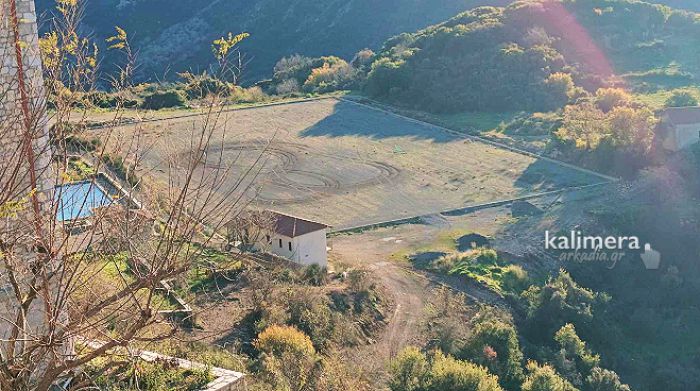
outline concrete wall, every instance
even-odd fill
[[[292,238],[283,235],[271,234],[269,244],[264,237],[254,246],[258,251],[267,252],[286,258],[296,263],[303,265],[308,265],[317,264],[323,267],[327,267],[327,251],[326,230],[320,230]]]
[[[327,251],[326,230],[320,230],[296,237],[293,244],[295,251],[295,262],[305,265],[317,264],[323,267],[327,267]]]
[[[700,141],[700,124],[689,124],[687,125],[677,125],[675,128],[675,139],[677,150],[683,149],[688,147]]]

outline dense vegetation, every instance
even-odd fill
[[[692,84],[698,74],[698,58],[695,49],[700,38],[700,27],[694,14],[636,1],[566,0],[562,1],[518,1],[505,8],[482,7],[461,14],[445,22],[411,34],[402,34],[387,41],[372,65],[365,88],[369,94],[393,102],[430,111],[468,111],[549,110],[559,107],[582,93],[578,85],[590,90],[620,81],[615,77],[621,75],[638,91]]]
[[[432,336],[439,343],[423,348],[409,347],[402,351],[392,363],[392,378],[390,385],[392,391],[471,390],[508,391],[524,390],[531,391],[629,391],[630,387],[622,383],[616,373],[603,367],[602,360],[578,334],[594,337],[606,324],[594,324],[594,318],[603,319],[609,298],[606,294],[598,293],[580,286],[566,271],[540,285],[533,285],[522,293],[510,295],[512,314],[489,307],[483,307],[478,315],[471,320],[470,331],[466,337],[454,337],[460,334],[456,329],[468,327],[461,324],[453,324],[452,329],[438,328]],[[461,299],[455,298],[453,310],[460,310]],[[445,312],[441,321],[454,315]]]
[[[549,390],[688,390],[697,388],[700,372],[697,368],[699,335],[697,328],[700,291],[697,257],[700,252],[698,210],[694,201],[700,193],[700,146],[671,157],[665,166],[642,170],[637,180],[610,188],[603,199],[584,201],[585,218],[575,228],[584,232],[600,232],[609,235],[638,235],[643,242],[650,241],[662,254],[663,264],[660,270],[645,270],[636,254],[629,254],[609,270],[597,262],[566,262],[567,271],[561,271],[542,283],[535,274],[543,272],[539,267],[531,269],[530,288],[502,290],[502,276],[494,273],[477,273],[487,266],[503,264],[496,258],[457,253],[437,259],[431,264],[433,271],[442,273],[454,271],[505,297],[510,306],[505,314],[484,307],[472,321],[469,332],[454,331],[460,323],[442,319],[434,321],[441,327],[432,326],[432,336],[436,341],[421,349],[427,353],[436,347],[457,359],[481,365],[499,378],[499,383],[504,390],[532,389]],[[570,206],[547,215],[546,220],[571,221]],[[600,94],[596,107],[612,95],[625,97],[610,90]],[[533,388],[535,384],[547,384],[542,388]],[[481,248],[478,253],[489,254]]]
[[[370,0],[348,2],[339,0],[323,1],[302,0],[291,2],[277,0],[233,1],[207,0],[101,0],[87,2],[84,22],[87,31],[93,32],[98,42],[112,35],[114,25],[124,27],[135,38],[134,47],[140,51],[141,65],[140,76],[151,80],[175,78],[177,72],[187,71],[202,72],[212,63],[208,47],[211,41],[229,32],[247,31],[252,36],[241,46],[247,61],[245,81],[250,82],[269,76],[274,63],[280,58],[298,53],[309,56],[317,56],[333,53],[347,59],[363,47],[376,47],[393,35],[425,27],[472,7],[485,4],[504,5],[508,0],[443,0],[437,8],[433,0],[395,0],[378,2]],[[53,8],[55,0],[37,0],[37,7],[40,14]]]
[[[193,391],[202,389],[209,383],[214,380],[214,376],[207,370],[189,369],[181,369],[174,363],[168,362],[163,360],[152,362],[138,361],[140,360],[127,361],[115,367],[108,367],[98,360],[89,364],[85,369],[85,375],[94,380],[95,386],[102,390],[118,390],[122,391],[155,390]]]
[[[652,2],[666,5],[674,8],[690,10],[700,12],[700,3],[693,0],[657,0]]]

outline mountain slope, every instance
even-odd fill
[[[112,34],[116,25],[123,27],[130,33],[135,47],[140,50],[141,75],[148,78],[168,76],[176,71],[205,69],[212,59],[210,45],[213,40],[229,32],[249,32],[252,36],[241,46],[248,60],[246,80],[250,82],[270,75],[274,63],[281,57],[297,53],[312,56],[332,54],[348,58],[361,49],[367,47],[374,48],[393,35],[422,28],[477,5],[489,4],[498,5],[508,4],[509,0],[365,0],[287,0],[91,0],[87,2],[84,23],[99,42]],[[52,9],[55,0],[36,0],[39,13]]]
[[[673,8],[680,9],[688,10],[698,12],[700,12],[700,1],[694,0],[654,0],[650,2],[652,2],[669,6]]]
[[[577,85],[590,89],[612,84],[624,83],[632,89],[647,91],[695,84],[700,76],[700,56],[696,49],[700,44],[700,24],[697,14],[633,0],[541,0],[537,1],[518,1],[504,8],[482,7],[461,14],[445,22],[411,34],[403,34],[387,41],[375,61],[367,83],[367,91],[375,97],[420,108],[438,111],[542,109],[562,101],[562,92],[572,97],[576,93],[564,75],[568,73]]]

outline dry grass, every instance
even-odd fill
[[[543,191],[597,182],[597,178],[551,163],[442,132],[437,129],[351,103],[334,99],[231,111],[222,114],[212,143],[220,146],[201,169],[211,170],[220,157],[230,170],[231,184],[256,159],[261,158],[262,171],[255,181],[257,199],[266,207],[325,222],[339,228],[425,214]],[[143,157],[149,170],[144,173],[163,180],[167,177],[167,163],[161,158],[172,152],[186,155],[190,147],[190,133],[201,117],[189,116],[120,127],[108,147],[119,152],[119,139],[127,140],[137,125],[145,130]]]

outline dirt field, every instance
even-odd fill
[[[255,178],[257,202],[268,208],[327,223],[337,229],[426,214],[545,191],[600,182],[601,178],[553,163],[475,141],[351,102],[334,99],[322,100],[232,111],[223,114],[219,120],[203,170],[212,171],[222,165],[231,170],[231,187],[246,168],[259,159],[260,174]],[[165,178],[169,155],[172,161],[184,160],[191,149],[191,130],[201,128],[201,118],[189,116],[126,126],[118,129],[117,139],[126,140],[136,127],[141,127],[144,133],[142,154],[151,174]]]

